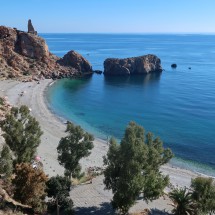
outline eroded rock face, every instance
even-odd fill
[[[92,73],[92,68],[88,61],[84,59],[81,55],[73,51],[68,53],[61,59],[49,52],[48,47],[44,39],[34,34],[21,31],[3,26],[0,26],[0,77],[9,78],[14,78],[23,79],[25,76],[27,80],[35,79],[37,80],[43,78],[56,78],[71,77],[82,74],[87,73]]]
[[[92,68],[89,62],[82,56],[76,52],[74,51],[70,51],[66,54],[65,54],[63,58],[58,61],[61,65],[68,66],[75,68],[78,72],[87,73],[92,73]]]
[[[48,47],[46,44],[45,40],[40,37],[36,36],[32,36],[32,35],[25,32],[18,32],[18,38],[17,45],[21,55],[23,55],[27,57],[39,60],[42,60],[46,58],[49,58],[49,52]]]
[[[153,72],[162,72],[161,61],[157,56],[149,54],[144,56],[128,58],[123,59],[113,58],[109,58],[104,61],[104,74],[107,75],[130,75],[141,74],[145,74]]]

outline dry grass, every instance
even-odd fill
[[[85,175],[79,179],[75,178],[76,179],[72,179],[72,185],[78,185],[88,183],[90,183],[92,179],[92,177],[88,175]]]

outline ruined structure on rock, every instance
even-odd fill
[[[37,35],[37,30],[36,32],[32,24],[31,19],[29,19],[28,22],[28,33],[30,33],[36,35]]]

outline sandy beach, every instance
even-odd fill
[[[38,149],[38,154],[41,158],[44,166],[44,170],[50,177],[58,174],[62,175],[64,170],[59,164],[57,160],[57,146],[61,137],[65,136],[66,125],[50,111],[47,105],[46,99],[44,95],[47,88],[53,81],[51,80],[45,80],[38,82],[32,82],[26,83],[9,80],[0,81],[0,96],[6,96],[9,102],[14,106],[27,105],[31,110],[32,115],[38,120],[44,133],[42,136],[41,143]],[[105,210],[110,210],[110,200],[112,196],[111,192],[107,191],[104,191],[104,186],[102,182],[104,176],[99,176],[93,180],[92,184],[76,186],[71,192],[71,196],[77,209],[77,214],[88,214],[88,209],[93,209],[98,212],[93,214],[106,214]],[[182,187],[190,185],[191,178],[196,178],[199,174],[195,173],[191,171],[167,165],[162,167],[161,171],[165,174],[168,174],[173,185]],[[95,139],[94,144],[94,148],[90,156],[81,161],[83,171],[89,166],[103,166],[103,157],[106,153],[108,149],[107,143],[104,141],[99,139]],[[155,208],[162,211],[166,208],[168,210],[172,210],[168,199],[159,198],[161,199],[154,201],[148,205],[142,201],[137,201],[137,204],[131,208],[131,211],[140,211],[147,207],[152,209]],[[23,96],[19,95],[23,92]],[[0,139],[2,145],[2,138],[1,140]]]

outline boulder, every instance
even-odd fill
[[[161,61],[157,56],[149,54],[144,56],[128,58],[123,59],[113,58],[109,58],[104,61],[104,75],[130,75],[141,74],[145,74],[153,72],[162,72]]]
[[[173,68],[177,68],[177,63],[176,65],[175,63],[170,66]]]
[[[66,54],[59,60],[58,61],[59,64],[62,65],[71,67],[75,69],[79,72],[84,73],[92,73],[92,67],[88,61],[82,56],[78,53],[72,50],[73,51],[70,51]]]

